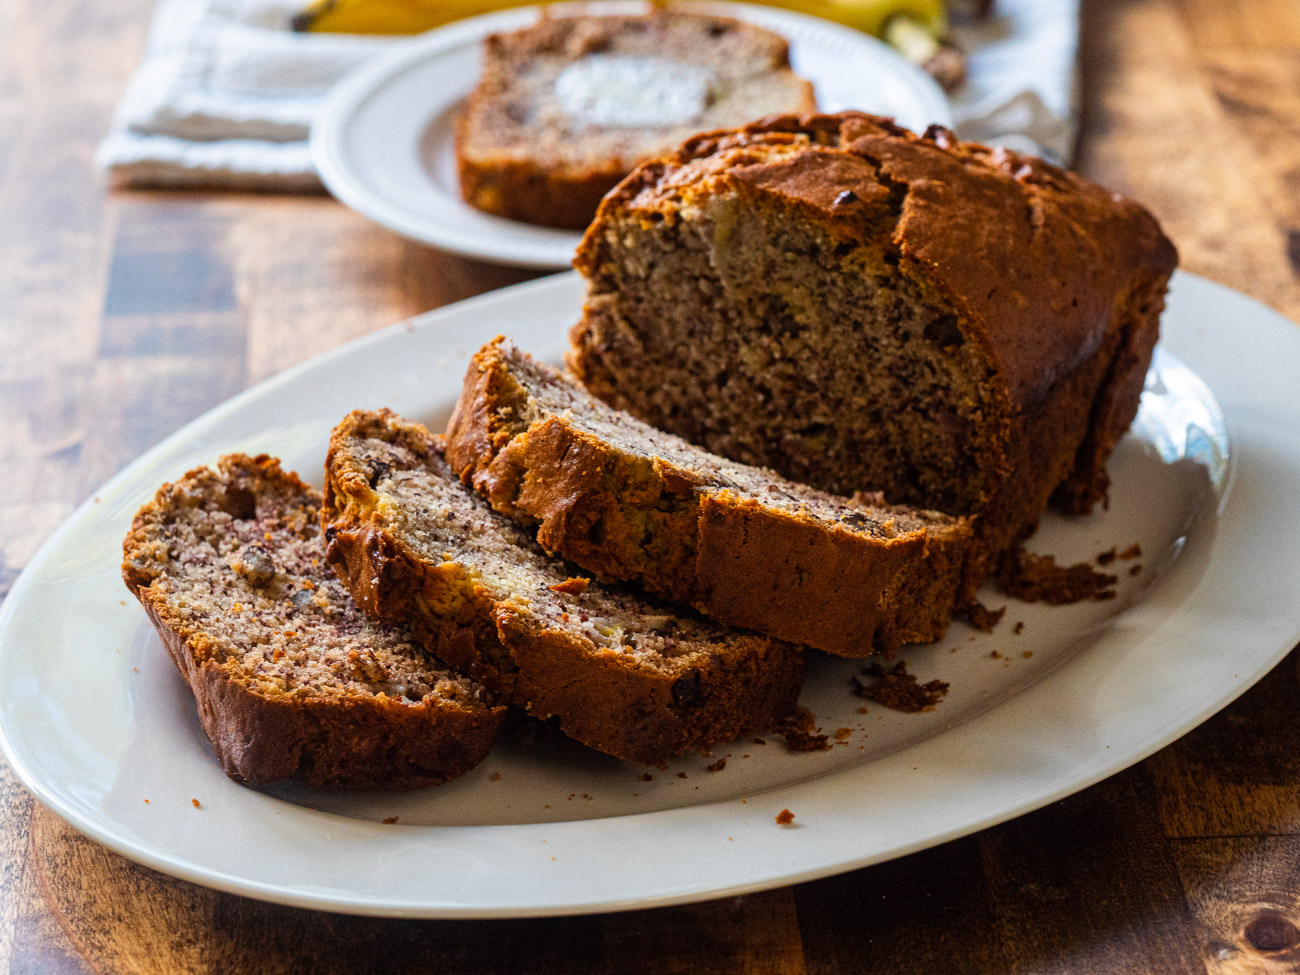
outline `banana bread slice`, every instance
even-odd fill
[[[294,776],[311,785],[402,788],[439,784],[469,771],[487,754],[505,712],[479,685],[446,669],[413,641],[408,631],[371,624],[326,566],[319,522],[320,495],[266,456],[232,455],[164,486],[138,513],[124,544],[123,580],[143,606],[196,699],[203,728],[228,776],[254,785]]]
[[[601,197],[643,160],[667,151],[695,132],[738,125],[774,112],[810,111],[815,108],[812,86],[789,70],[787,42],[774,33],[733,19],[678,11],[657,10],[641,16],[545,15],[532,27],[486,38],[482,75],[457,126],[457,153],[462,195],[472,206],[507,218],[578,230],[590,223]]]
[[[658,765],[679,752],[700,749],[764,730],[794,707],[802,683],[804,648],[724,627],[618,587],[595,582],[542,552],[527,533],[499,514],[458,481],[443,457],[441,441],[420,425],[383,411],[351,413],[333,432],[326,468],[325,518],[328,560],[369,613],[387,621],[408,620],[430,651],[540,719],[556,716],[566,734],[603,752],[635,762]]]
[[[723,621],[846,656],[890,654],[903,642],[933,642],[942,636],[952,615],[970,535],[963,520],[928,511],[886,505],[878,495],[843,499],[787,480],[770,471],[730,462],[602,404],[571,379],[554,372],[499,337],[475,354],[448,431],[447,457],[458,474],[502,512],[526,524],[538,524],[538,543],[608,580],[637,580],[651,591]]]
[[[1069,512],[1086,513],[1107,492],[1106,460],[1135,415],[1176,253],[1153,218],[1138,205],[1037,159],[960,140],[938,126],[919,137],[880,117],[847,113],[769,118],[733,131],[701,135],[642,167],[605,200],[574,261],[589,283],[582,321],[572,331],[571,369],[598,398],[736,461],[769,466],[796,480],[835,492],[881,491],[893,501],[974,516],[980,557],[971,561],[970,593],[999,553],[1031,533],[1052,495]]]

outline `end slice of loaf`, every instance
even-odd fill
[[[642,16],[544,16],[529,28],[488,37],[484,46],[484,69],[457,127],[457,153],[462,195],[474,207],[508,218],[578,230],[590,223],[602,196],[642,160],[666,151],[695,132],[741,124],[771,112],[810,111],[816,107],[811,84],[790,71],[787,41],[772,32],[734,19],[661,9]]]
[[[919,137],[880,117],[845,111],[836,115],[782,116],[696,137],[636,171],[605,199],[574,260],[588,285],[582,321],[573,329],[569,367],[599,399],[720,454],[832,492],[883,491],[891,500],[973,517],[981,556],[971,560],[970,595],[999,556],[1032,533],[1051,496],[1070,513],[1086,513],[1107,494],[1106,460],[1134,417],[1157,336],[1165,289],[1178,257],[1154,219],[1140,206],[1038,159],[961,140],[937,125]]]
[[[482,687],[440,665],[403,630],[371,624],[326,567],[319,523],[320,495],[266,456],[232,455],[164,486],[138,513],[124,544],[123,581],[145,608],[170,656],[191,687],[205,732],[229,777],[254,784],[295,777],[311,785],[402,788],[439,784],[469,771],[487,754],[505,711],[490,701]]]
[[[442,442],[420,425],[385,411],[351,413],[333,432],[326,468],[325,518],[329,560],[365,610],[384,621],[408,620],[428,649],[540,719],[556,716],[566,734],[603,752],[635,762],[658,765],[676,753],[704,748],[763,730],[792,709],[801,688],[805,649],[787,643],[729,629],[620,588],[597,583],[539,549],[528,533],[500,515],[458,481],[443,457]]]
[[[541,364],[500,336],[475,355],[449,429],[447,455],[455,470],[498,510],[525,524],[537,524],[538,543],[608,580],[637,580],[649,590],[725,622],[846,656],[890,654],[903,642],[930,642],[943,636],[955,606],[970,536],[966,521],[934,512],[888,505],[878,496],[838,497],[789,481],[773,472],[728,461],[603,404],[571,379]]]

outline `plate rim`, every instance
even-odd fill
[[[485,243],[461,231],[448,232],[433,223],[408,216],[360,177],[347,156],[347,129],[366,102],[399,77],[452,50],[478,40],[490,33],[528,25],[545,9],[562,8],[617,11],[646,8],[646,0],[567,0],[563,2],[512,8],[458,21],[404,41],[364,62],[333,86],[317,113],[310,130],[309,143],[313,163],[327,190],[344,205],[401,236],[452,253],[509,266],[554,270],[568,268],[581,233],[519,224],[529,232],[549,231],[559,236],[555,241],[535,241],[513,236],[488,236]],[[803,13],[730,0],[688,0],[687,5],[735,17],[779,32],[800,27],[859,47],[877,62],[883,62],[912,85],[936,123],[953,126],[952,106],[935,81],[879,39],[834,22]]]
[[[64,802],[32,770],[10,740],[7,712],[0,706],[0,751],[21,782],[44,804],[80,832],[123,855],[165,873],[209,887],[282,904],[348,913],[398,917],[464,918],[560,916],[680,904],[752,892],[817,879],[891,859],[979,831],[1024,814],[1090,786],[1155,753],[1228,705],[1270,671],[1300,640],[1300,616],[1279,649],[1259,656],[1257,667],[1237,683],[1228,686],[1189,721],[1181,721],[1138,747],[1118,750],[1110,762],[1055,789],[1036,793],[983,818],[894,847],[883,854],[855,857],[720,887],[680,888],[657,896],[490,908],[434,902],[417,904],[373,898],[367,899],[252,881],[150,849],[114,833],[112,820],[106,825]],[[384,341],[416,325],[437,327],[439,318],[524,299],[534,291],[574,286],[575,274],[560,274],[493,292],[436,310],[367,335],[284,370],[204,413],[140,456],[88,497],[37,550],[0,608],[0,675],[8,669],[4,652],[9,621],[26,599],[40,566],[93,509],[97,495],[138,479],[135,472],[191,435],[195,427],[218,423],[224,415],[325,363],[347,357],[370,344]],[[1230,300],[1247,302],[1264,312],[1268,324],[1293,324],[1265,305],[1228,288],[1184,272],[1178,272],[1184,288],[1207,288]],[[729,804],[724,801],[703,806],[614,818],[628,821]],[[839,779],[853,770],[828,773],[813,783]],[[750,793],[755,795],[801,788],[806,783]],[[923,740],[904,747],[898,755],[924,746]],[[401,827],[405,829],[447,829],[443,827]],[[1016,696],[997,706],[1009,706]]]

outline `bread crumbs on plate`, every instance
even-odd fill
[[[385,824],[391,825],[397,823],[399,818],[398,816],[392,816],[390,817],[386,817],[381,821]]]
[[[1079,563],[1069,566],[1057,566],[1054,556],[1033,554],[1021,547],[1005,554],[998,568],[997,579],[1000,588],[1008,595],[1026,602],[1044,602],[1050,605],[1066,605],[1089,600],[1106,600],[1116,597],[1114,587],[1118,580],[1116,576],[1095,571],[1089,563]]]
[[[992,633],[1007,611],[1007,605],[992,611],[979,602],[974,602],[963,612],[969,624],[979,631],[987,634]]]
[[[806,708],[799,706],[792,714],[775,725],[773,731],[783,737],[788,750],[798,752],[825,751],[831,748],[829,736],[817,733],[815,716]]]
[[[873,679],[871,683],[865,683],[856,677],[850,677],[854,693],[889,708],[909,713],[914,713],[933,710],[949,689],[948,682],[933,680],[921,685],[915,676],[907,670],[906,661],[900,661],[888,669],[877,663],[870,664],[862,670],[863,675]],[[992,656],[997,657],[998,653],[994,651]]]
[[[194,808],[198,809],[202,808],[200,801],[196,798],[191,798],[191,803]]]
[[[787,808],[780,811],[775,817],[775,822],[779,825],[785,827],[793,825],[795,817],[793,813]]]

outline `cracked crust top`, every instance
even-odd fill
[[[1149,213],[1137,204],[1039,159],[958,139],[937,125],[918,137],[887,119],[858,112],[772,116],[736,130],[697,135],[669,154],[642,166],[607,196],[578,253],[574,266],[590,277],[597,274],[601,240],[611,220],[667,221],[715,193],[751,194],[773,207],[804,211],[847,241],[887,233],[902,274],[922,277],[960,309],[967,337],[979,343],[1004,381],[1012,408],[1032,410],[1063,377],[1098,351],[1111,322],[1113,297],[1139,276],[1166,278],[1177,264],[1177,253]],[[1051,328],[1043,328],[1044,311],[1050,312]]]

